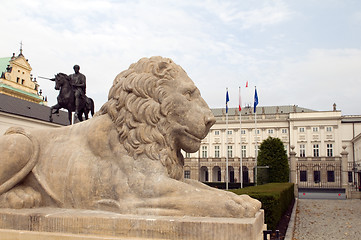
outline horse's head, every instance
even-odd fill
[[[56,90],[60,90],[64,84],[69,83],[69,76],[63,73],[59,73],[55,75],[55,88]]]

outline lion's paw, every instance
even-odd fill
[[[19,186],[12,189],[0,196],[0,205],[1,207],[10,208],[20,209],[21,208],[28,208],[39,207],[41,202],[41,195],[31,187],[30,187]]]

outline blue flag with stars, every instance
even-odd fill
[[[258,100],[257,89],[255,88],[254,103],[254,113],[256,113],[256,108],[258,104]]]
[[[228,113],[228,105],[229,99],[228,90],[227,88],[226,97],[226,113]]]

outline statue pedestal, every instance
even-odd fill
[[[22,209],[18,210],[10,209],[0,209],[0,239],[6,239],[27,240],[31,239],[44,240],[61,240],[116,239],[123,239],[121,240],[134,239],[205,239],[209,240],[218,239],[262,239],[262,231],[265,229],[263,209],[259,211],[254,218],[220,218],[198,217],[179,217],[126,215],[103,211],[48,208],[38,208],[36,209]]]

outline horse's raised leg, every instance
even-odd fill
[[[55,113],[59,113],[59,109],[62,107],[58,104],[55,105],[50,108],[49,122],[50,120],[52,123],[53,120],[52,115]],[[57,111],[53,112],[54,108],[56,110]]]

